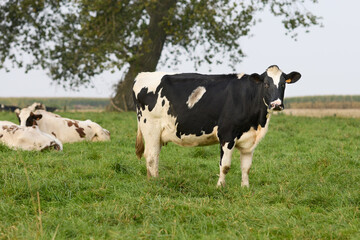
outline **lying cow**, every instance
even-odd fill
[[[0,121],[0,142],[9,147],[14,149],[31,150],[36,150],[41,151],[47,149],[54,149],[59,151],[63,149],[62,143],[55,137],[39,130],[37,126],[28,127],[20,126],[8,121]]]
[[[254,149],[267,132],[270,118],[270,113],[274,110],[279,111],[284,108],[283,103],[285,84],[295,83],[301,76],[299,72],[284,73],[275,65],[270,67],[261,75],[255,73],[250,75],[242,74],[216,75],[207,75],[188,73],[181,74],[154,72],[147,72],[141,73],[136,77],[133,89],[134,99],[137,111],[138,127],[136,142],[136,153],[139,159],[144,154],[146,161],[148,177],[158,177],[159,154],[162,145],[168,142],[173,142],[182,146],[200,146],[220,143],[221,150],[220,161],[220,174],[217,186],[225,186],[225,177],[230,168],[233,150],[237,148],[240,152],[242,175],[242,186],[249,186],[248,174],[251,166]],[[143,137],[145,142],[145,154],[144,150]]]
[[[81,121],[64,118],[59,115],[43,110],[32,111],[27,108],[25,108],[18,112],[17,111],[17,115],[21,126],[32,126],[37,125],[41,131],[46,133],[51,134],[57,138],[63,143],[70,142],[74,142],[86,140],[91,141],[106,141],[110,140],[110,132],[91,120]]]

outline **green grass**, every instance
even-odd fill
[[[14,151],[0,145],[0,239],[87,239],[360,239],[360,193],[359,189],[360,175],[360,123],[358,119],[324,118],[310,118],[279,115],[272,117],[269,131],[256,150],[250,176],[250,189],[241,188],[241,173],[238,153],[234,153],[231,171],[227,176],[227,188],[216,189],[219,157],[219,149],[217,145],[199,148],[185,148],[170,144],[163,148],[160,157],[160,178],[147,181],[145,161],[136,159],[134,151],[134,143],[136,132],[135,113],[59,113],[64,116],[79,119],[92,119],[111,131],[112,141],[107,143],[83,143],[64,144],[64,152],[36,152]],[[14,114],[0,113],[0,119],[16,121]]]

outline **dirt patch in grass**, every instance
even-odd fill
[[[360,109],[286,109],[279,114],[283,114],[297,116],[319,117],[333,116],[340,117],[356,118],[360,118]]]

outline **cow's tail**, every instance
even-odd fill
[[[136,156],[137,154],[138,159],[142,159],[141,158],[144,152],[144,145],[142,133],[139,126],[138,127],[136,141],[135,147],[136,151]]]

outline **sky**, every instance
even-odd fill
[[[302,78],[296,83],[287,86],[285,97],[324,95],[360,95],[360,76],[357,72],[360,68],[360,15],[358,11],[360,7],[360,1],[354,0],[320,0],[319,4],[306,4],[307,8],[317,15],[322,17],[323,28],[317,27],[310,28],[310,33],[306,33],[303,29],[298,30],[297,42],[285,35],[286,31],[282,25],[280,18],[276,18],[266,11],[258,16],[263,20],[251,30],[252,37],[246,37],[241,40],[242,48],[246,56],[237,68],[237,73],[263,73],[269,65],[278,65],[283,72],[289,73],[296,70],[302,74]],[[107,72],[95,78],[93,82],[94,88],[87,88],[83,87],[78,91],[65,90],[60,86],[53,83],[44,70],[33,70],[26,74],[23,69],[11,69],[11,71],[0,70],[0,97],[111,97],[114,92],[114,86],[122,76],[121,72],[112,73]],[[230,73],[234,72],[226,64],[220,65],[204,65],[197,71],[201,73],[208,73],[211,66],[211,73]],[[158,71],[196,72],[192,63],[183,61],[183,64],[174,69],[158,66]]]

